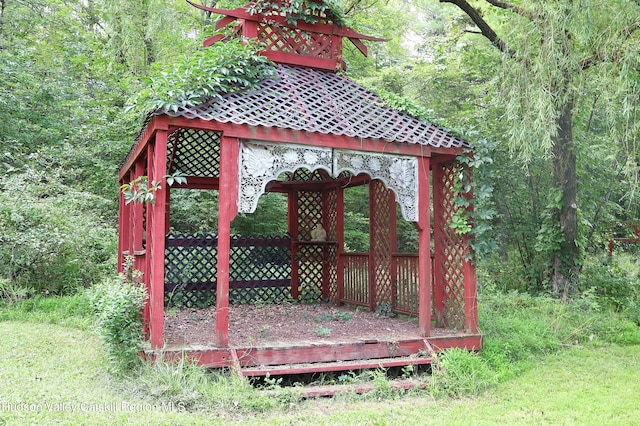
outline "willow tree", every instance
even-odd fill
[[[481,35],[502,53],[503,65],[499,80],[499,97],[504,109],[504,119],[508,128],[510,144],[524,162],[539,154],[549,157],[553,164],[553,184],[557,202],[551,213],[556,235],[547,240],[551,264],[550,279],[553,292],[564,297],[575,288],[581,271],[582,257],[580,244],[577,166],[577,149],[574,135],[575,117],[591,104],[583,101],[585,93],[600,92],[602,108],[610,108],[611,113],[603,115],[611,119],[609,127],[612,151],[637,136],[629,125],[633,120],[633,103],[638,103],[639,83],[638,48],[640,44],[640,1],[612,0],[556,0],[552,1],[514,0],[510,2],[494,0],[475,1],[459,0],[438,0],[457,6],[471,21],[467,31]],[[621,122],[618,114],[624,114],[628,119],[626,131],[618,131],[613,122]],[[622,103],[626,108],[617,108]]]

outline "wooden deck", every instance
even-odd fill
[[[482,335],[461,333],[451,334],[441,333],[427,338],[411,337],[404,338],[400,336],[393,340],[358,340],[334,342],[325,340],[316,342],[289,343],[285,345],[239,346],[224,348],[199,345],[170,345],[160,350],[145,349],[145,354],[150,360],[161,354],[167,359],[178,359],[185,355],[199,364],[212,368],[230,368],[238,375],[251,376],[304,374],[319,372],[343,371],[431,364],[434,353],[450,348],[463,348],[469,350],[480,350],[482,346]]]

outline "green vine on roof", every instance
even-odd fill
[[[333,23],[340,26],[345,26],[344,16],[342,10],[333,0],[257,0],[253,5],[246,10],[253,14],[261,14],[266,16],[275,15],[284,16],[287,23],[295,26],[299,20],[310,24],[320,23]]]
[[[230,40],[223,43],[214,44],[178,61],[168,70],[155,66],[149,76],[142,79],[142,83],[146,86],[129,100],[127,111],[146,114],[155,113],[175,112],[179,109],[192,107],[211,99],[220,99],[224,94],[248,90],[257,89],[262,80],[275,75],[275,65],[264,57],[256,54],[264,48],[253,42],[245,40]]]

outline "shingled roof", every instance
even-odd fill
[[[174,117],[197,118],[211,121],[278,128],[360,138],[370,138],[381,139],[389,142],[418,144],[440,148],[457,148],[470,146],[467,142],[430,123],[425,122],[386,106],[381,98],[348,78],[330,71],[279,64],[277,68],[277,76],[263,81],[259,89],[247,92],[231,93],[196,106],[181,107],[176,111],[161,111],[157,112]]]

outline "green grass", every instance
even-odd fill
[[[49,297],[37,296],[32,298],[20,300],[16,303],[5,307],[0,299],[0,321],[26,321],[31,322],[57,324],[84,330],[90,329],[93,321],[93,317],[90,308],[89,297],[85,291],[80,291],[76,295],[70,296],[55,296]]]
[[[317,401],[308,406],[308,410],[269,419],[265,424],[328,425],[422,425],[426,424],[449,425],[521,425],[544,424],[607,425],[631,425],[640,423],[640,346],[622,347],[608,347],[572,349],[541,360],[538,366],[517,378],[501,384],[479,397],[455,399],[435,399],[422,395],[393,400],[353,401],[343,398],[325,401]]]
[[[148,424],[152,417],[154,424],[264,424],[423,425],[428,418],[431,424],[576,424],[584,425],[621,424],[638,424],[640,417],[640,346],[588,346],[567,350],[540,359],[536,367],[513,379],[504,382],[477,397],[456,399],[431,397],[425,392],[387,398],[381,392],[379,397],[356,397],[348,395],[326,400],[301,401],[293,397],[288,404],[282,400],[267,402],[256,392],[220,380],[220,391],[233,393],[225,405],[218,405],[215,409],[185,403],[162,396],[162,382],[166,391],[175,372],[156,372],[159,377],[137,389],[129,380],[113,378],[105,372],[103,355],[98,340],[88,331],[48,324],[8,321],[0,323],[0,350],[3,354],[0,363],[0,424],[124,424]],[[257,399],[251,408],[239,399],[252,396]],[[143,395],[142,389],[148,389],[148,395]]]
[[[347,394],[331,399],[303,401],[295,389],[281,389],[274,379],[270,387],[280,391],[276,396],[260,393],[247,383],[224,372],[209,372],[188,364],[170,365],[163,362],[125,374],[110,375],[104,349],[94,332],[86,295],[24,300],[15,305],[0,307],[0,424],[149,424],[151,418],[154,424],[319,424],[423,425],[426,419],[433,424],[640,424],[640,350],[640,328],[615,313],[594,311],[588,303],[564,305],[555,300],[514,294],[483,296],[480,301],[482,330],[485,334],[485,350],[476,355],[456,350],[440,356],[438,363],[447,369],[433,376],[430,391],[417,391],[400,394],[391,390],[383,374],[377,371],[368,376],[377,389],[364,397]]]

